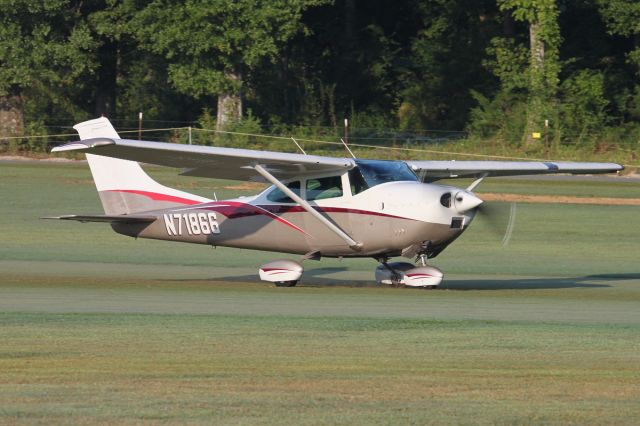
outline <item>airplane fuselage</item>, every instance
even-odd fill
[[[311,202],[312,206],[362,245],[359,250],[352,249],[309,213],[294,203],[279,203],[268,200],[272,187],[255,196],[220,201],[194,202],[190,205],[150,212],[158,217],[151,224],[134,224],[116,223],[112,225],[116,232],[135,237],[300,254],[317,253],[327,257],[397,256],[414,246],[428,241],[437,253],[460,235],[473,220],[473,210],[461,213],[454,206],[443,204],[442,199],[445,194],[452,196],[463,190],[453,187],[408,181],[383,183],[353,196],[348,189],[342,196]]]

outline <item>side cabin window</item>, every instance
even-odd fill
[[[269,201],[280,203],[293,203],[295,202],[277,187],[266,196]],[[301,186],[300,181],[289,182],[286,186],[293,191],[296,195],[300,196],[301,192]]]
[[[342,180],[341,176],[330,176],[332,177],[316,178],[311,178],[306,180],[306,199],[310,201],[331,198],[343,196]]]

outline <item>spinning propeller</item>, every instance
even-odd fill
[[[456,196],[456,203],[459,197],[472,198],[479,201],[476,205],[474,203],[475,211],[479,218],[488,225],[488,227],[492,233],[502,238],[501,245],[504,247],[508,245],[514,229],[516,216],[516,203],[495,202],[488,204],[480,199],[472,192],[483,180],[487,175],[485,174],[477,178],[465,191],[460,191]]]
[[[483,203],[476,208],[476,213],[482,222],[486,224],[490,232],[502,238],[501,244],[503,247],[507,246],[511,238],[515,225],[517,207],[515,202],[508,203],[504,202],[494,202],[492,203]]]

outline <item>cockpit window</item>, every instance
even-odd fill
[[[410,181],[417,182],[418,180],[417,176],[413,173],[407,164],[401,161],[362,160],[355,160],[356,163],[368,187],[372,187],[384,183],[398,181]]]
[[[276,187],[267,195],[267,200],[280,203],[294,203],[294,201],[278,188]],[[294,181],[285,185],[297,195],[300,195],[301,191],[300,190],[300,181]]]
[[[307,179],[306,184],[306,197],[308,201],[339,197],[343,195],[342,184],[342,180],[341,176],[330,176],[332,177],[316,178]]]

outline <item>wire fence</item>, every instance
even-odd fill
[[[367,136],[349,135],[348,146],[360,157],[399,159],[477,159],[523,161],[547,161],[548,158],[533,156],[520,156],[509,154],[477,152],[482,150],[466,139],[468,135],[464,132],[457,132],[434,130],[412,133],[389,130],[383,130],[387,136]],[[251,149],[296,152],[311,154],[338,156],[350,156],[339,136],[331,135],[322,138],[314,137],[277,135],[207,129],[194,126],[164,127],[141,129],[118,126],[120,135],[124,138],[198,145],[234,147]],[[26,151],[47,152],[55,146],[78,139],[76,132],[66,132],[42,135],[0,136],[0,153],[19,152],[22,145]],[[639,168],[640,164],[625,164],[625,167]],[[69,126],[51,126],[52,128],[69,129]],[[633,154],[633,150],[620,149]]]

